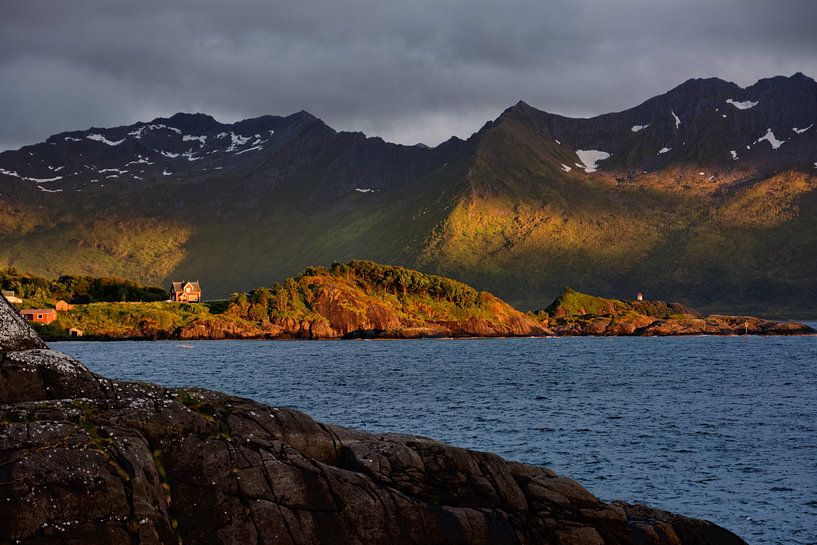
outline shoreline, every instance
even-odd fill
[[[605,338],[626,337],[632,338],[709,337],[817,337],[817,332],[809,333],[776,333],[694,333],[656,334],[566,334],[528,335],[453,336],[415,336],[411,337],[389,336],[381,336],[369,337],[365,336],[345,337],[310,338],[290,336],[268,337],[214,337],[182,338],[124,337],[90,336],[77,337],[73,336],[67,337],[41,336],[45,342],[93,342],[104,343],[133,341],[134,342],[186,342],[215,341],[264,341],[277,342],[296,341],[303,342],[324,341],[340,342],[367,341],[404,341],[437,340],[459,341],[464,340],[519,339]]]

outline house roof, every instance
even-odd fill
[[[200,292],[201,290],[200,285],[198,281],[191,282],[185,281],[172,281],[172,292],[182,292],[185,285],[190,284],[191,288],[192,288],[193,292]]]
[[[52,309],[25,309],[19,312],[22,314],[56,314],[56,310]]]

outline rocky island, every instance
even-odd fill
[[[433,544],[549,544],[564,545],[661,544],[718,545],[744,544],[744,540],[713,524],[640,505],[601,502],[574,481],[544,468],[507,461],[493,454],[470,451],[420,437],[391,434],[372,434],[317,422],[302,413],[200,389],[170,389],[143,383],[119,382],[95,375],[80,362],[50,349],[10,305],[0,297],[0,543],[39,544],[293,544],[322,543],[368,545]]]
[[[599,297],[581,293],[567,287],[561,296],[544,310],[534,314],[549,331],[556,335],[567,336],[583,335],[590,336],[660,336],[693,335],[804,335],[817,334],[810,326],[797,322],[768,320],[751,316],[704,315],[684,304],[642,300],[626,301]]]

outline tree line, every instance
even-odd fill
[[[4,290],[13,290],[18,297],[40,301],[55,300],[63,300],[75,304],[85,304],[97,302],[114,302],[163,301],[169,298],[168,292],[161,287],[145,286],[133,281],[115,277],[102,277],[63,275],[55,279],[50,279],[20,272],[12,267],[0,273],[0,286]]]

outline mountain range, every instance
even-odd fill
[[[224,125],[206,114],[181,114],[126,126],[59,133],[43,142],[0,154],[0,260],[38,274],[118,275],[149,283],[166,283],[171,279],[199,280],[210,299],[274,282],[308,266],[360,258],[405,265],[460,279],[526,309],[542,308],[567,286],[624,299],[641,290],[649,298],[680,301],[709,311],[758,313],[804,318],[817,315],[817,82],[800,74],[763,79],[746,88],[715,78],[690,80],[631,109],[581,120],[548,113],[519,101],[466,140],[453,138],[435,147],[398,145],[359,133],[336,131],[305,110],[285,117],[265,116]]]

